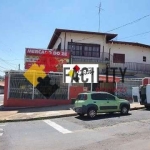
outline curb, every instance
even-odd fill
[[[143,106],[139,107],[135,107],[130,109],[131,110],[136,110],[146,108]]]
[[[0,120],[0,123],[12,122],[16,122],[29,121],[39,120],[48,119],[52,119],[57,118],[68,117],[75,116],[78,114],[74,113],[73,114],[69,114],[59,115],[53,116],[41,117],[33,118],[21,119],[7,120]],[[131,108],[130,111],[135,110],[137,110],[145,108],[144,106],[140,107]]]
[[[56,118],[69,117],[78,115],[75,113],[73,114],[67,114],[61,115],[57,116],[59,115],[53,116],[41,117],[33,118],[21,119],[7,120],[0,120],[0,123],[12,122],[16,122],[29,121],[39,120],[48,119],[52,119]]]

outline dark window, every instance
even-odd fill
[[[143,62],[146,62],[146,58],[147,57],[143,56]]]
[[[68,42],[68,50],[71,51],[72,51],[72,55],[77,56],[94,57],[100,57],[100,45],[94,44],[77,43],[72,42]]]
[[[120,54],[114,53],[113,56],[113,63],[125,63],[125,54]]]
[[[107,98],[106,94],[100,93],[93,93],[92,95],[91,93],[91,98],[94,100],[106,100],[106,96]]]
[[[107,95],[107,100],[115,100],[115,97],[113,95],[107,94],[106,97]]]
[[[77,98],[77,100],[87,100],[87,94],[79,94]]]

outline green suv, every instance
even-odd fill
[[[109,93],[105,92],[88,92],[86,93],[82,93],[78,94],[78,96],[75,102],[75,107],[73,108],[75,112],[77,112],[78,115],[83,116],[84,116],[86,113],[88,117],[93,118],[98,114],[96,113],[106,113],[121,112],[121,114],[126,115],[130,109],[130,104],[127,100],[121,99]]]

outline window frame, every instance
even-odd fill
[[[117,53],[113,53],[113,63],[125,63],[125,54]],[[121,58],[121,56],[122,56],[122,57]],[[120,57],[120,58],[119,59],[119,57]],[[122,60],[122,58],[123,58],[123,59]]]
[[[100,53],[101,45],[97,44],[80,43],[72,42],[68,42],[68,49],[69,51],[73,50],[72,51],[73,56],[80,56],[87,57],[100,58]],[[75,47],[80,46],[79,50]],[[72,50],[71,47],[71,46],[73,46]],[[91,51],[90,49],[91,46]],[[86,48],[87,46],[87,50]]]
[[[93,93],[91,94],[91,98],[93,101],[102,101],[106,99],[94,99],[92,98],[92,95],[97,95],[97,94],[104,95],[105,93]],[[107,99],[106,100],[107,100]]]

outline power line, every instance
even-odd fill
[[[1,41],[0,42],[0,43],[9,48],[9,51],[7,50],[8,53],[10,57],[12,57],[9,52],[12,52],[12,53],[14,56],[15,59],[16,57],[18,54],[17,54],[13,51],[4,43]],[[6,52],[6,51],[2,51],[5,52]]]
[[[1,66],[0,67],[1,68],[6,69],[8,69]]]
[[[129,38],[133,37],[146,34],[150,33],[150,31],[146,31],[148,32],[145,32],[133,35],[126,37],[120,39],[123,39]]]
[[[129,23],[123,25],[114,29],[107,31],[106,33],[120,28],[134,23],[139,21],[145,18],[150,16],[150,14],[145,16],[144,16],[136,20]],[[78,42],[81,41],[95,37],[97,35],[94,35],[87,38],[85,38],[78,40],[74,41],[74,42]]]
[[[150,16],[150,14],[145,16],[144,16],[138,19],[123,25],[115,28],[111,30],[107,31],[107,32],[114,31],[114,30],[119,29],[128,25],[130,25],[139,21],[145,18]]]
[[[10,63],[7,62],[1,58],[0,59],[0,60],[7,64],[8,65],[14,67],[15,65],[14,66]]]
[[[0,70],[0,72],[3,72],[4,74],[4,71]]]

